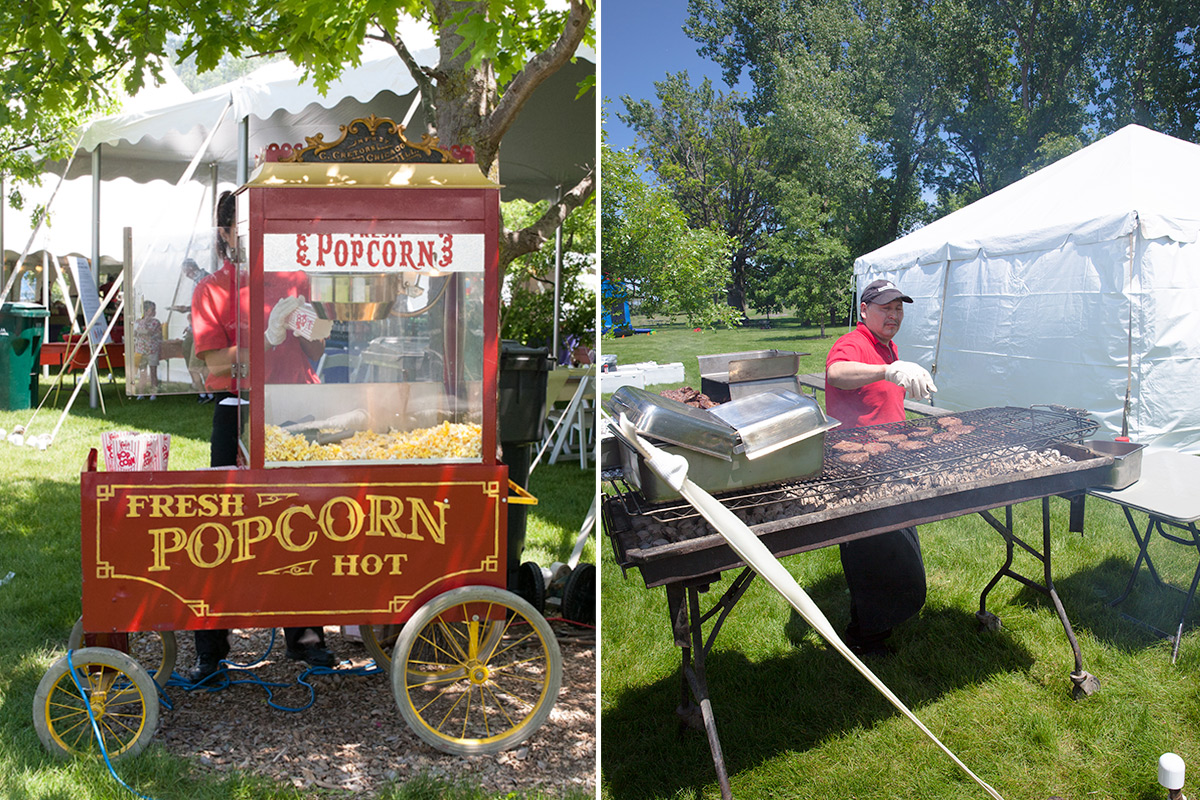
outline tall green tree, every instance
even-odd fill
[[[737,315],[724,298],[733,239],[714,228],[690,228],[685,214],[666,188],[647,184],[642,177],[642,165],[632,149],[614,150],[602,141],[601,156],[604,179],[604,199],[601,211],[601,262],[605,278],[623,288],[642,313],[684,317],[692,326],[730,325]]]
[[[1096,18],[1091,0],[970,0],[939,3],[947,81],[959,92],[956,107],[941,123],[950,146],[944,168],[936,181],[944,211],[998,190],[1027,174],[1045,141],[1079,136],[1087,121],[1087,107],[1094,94],[1095,78],[1087,65],[1096,41]]]
[[[938,168],[946,150],[939,125],[954,96],[944,86],[943,71],[935,57],[938,35],[928,4],[886,0],[830,3],[825,0],[689,0],[689,17],[684,30],[701,45],[700,52],[720,64],[726,81],[734,85],[745,75],[753,83],[747,108],[748,120],[771,119],[790,106],[792,147],[808,150],[799,170],[790,170],[799,181],[843,181],[836,191],[858,193],[851,206],[856,218],[843,234],[852,252],[862,252],[885,243],[928,216],[921,194],[924,182]],[[849,125],[873,165],[873,178],[864,182],[859,174],[839,175],[837,161],[847,150],[839,125]],[[829,140],[836,156],[826,164],[816,155]],[[791,161],[775,150],[776,161],[783,165]],[[814,184],[812,191],[827,191]]]
[[[1195,3],[1190,0],[1159,0],[1153,3],[1142,0],[1138,2],[1105,4],[1099,7],[1099,45],[1092,68],[1099,78],[1096,111],[1099,131],[1107,133],[1131,123],[1140,124],[1188,141],[1200,142],[1200,53],[1197,49],[1199,19]]]
[[[87,0],[30,0],[8,4],[0,13],[0,90],[7,101],[0,109],[0,177],[36,182],[44,159],[64,157],[74,148],[77,127],[91,115],[108,109],[121,91],[135,93],[146,81],[160,73],[166,32],[163,26],[169,15],[162,9],[143,9]],[[16,191],[12,199],[19,204],[21,195]]]
[[[147,68],[152,72],[168,51],[167,33],[182,35],[181,56],[195,55],[200,71],[214,68],[225,54],[243,56],[283,52],[323,89],[346,65],[359,63],[366,38],[380,39],[394,47],[420,88],[426,119],[442,142],[473,147],[481,172],[496,177],[501,142],[537,86],[571,59],[581,43],[593,43],[594,0],[570,0],[565,10],[552,9],[546,0],[367,0],[351,3],[314,3],[304,0],[194,0],[183,4],[167,0],[145,0],[136,4],[89,0],[30,0],[8,4],[0,14],[0,30],[6,34],[6,58],[0,62],[0,83],[7,91],[9,109],[0,126],[17,132],[32,131],[36,119],[78,106],[85,111],[106,99],[114,85],[136,91]],[[502,267],[521,254],[539,249],[563,220],[595,191],[594,170],[524,229],[503,232],[500,245]],[[437,38],[438,63],[418,64],[402,33],[403,17],[427,23]]]
[[[726,233],[735,243],[731,260],[727,294],[729,304],[745,315],[747,308],[747,270],[770,233],[776,229],[774,181],[770,171],[772,159],[764,129],[749,127],[742,121],[738,95],[716,92],[707,77],[698,87],[692,87],[686,70],[655,83],[658,104],[623,96],[626,112],[617,116],[637,132],[644,145],[639,152],[664,187],[668,188],[693,228],[713,227]]]

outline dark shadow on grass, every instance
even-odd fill
[[[723,632],[717,639],[717,650],[709,655],[707,670],[714,713],[730,778],[784,753],[803,751],[853,729],[871,726],[900,713],[840,656],[809,631],[788,654],[752,663]],[[635,687],[618,696],[602,716],[603,778],[614,799],[633,800],[655,797],[697,797],[714,792],[716,777],[707,740],[702,732],[681,731],[675,709],[681,698],[681,682],[678,673],[647,686]],[[991,675],[1028,669],[1035,659],[1003,631],[981,633],[971,610],[930,607],[898,629],[893,639],[898,654],[868,665],[919,717],[921,706],[955,690],[985,682]],[[829,605],[845,586],[840,574],[825,578],[810,588],[810,594],[820,606]],[[785,626],[788,618],[764,618],[761,624]],[[833,611],[831,621],[839,630],[846,621]],[[671,635],[664,621],[662,636]]]
[[[1077,632],[1086,631],[1099,640],[1123,650],[1136,650],[1155,645],[1163,640],[1149,626],[1174,633],[1184,604],[1186,585],[1171,588],[1155,584],[1144,564],[1128,597],[1116,606],[1109,605],[1123,594],[1133,567],[1133,559],[1113,556],[1096,565],[1063,577],[1055,577],[1055,586],[1068,618]],[[1053,605],[1048,597],[1035,589],[1024,587],[1015,598],[1017,602],[1045,608],[1054,613]],[[1184,634],[1200,622],[1200,604],[1194,600],[1185,619]]]

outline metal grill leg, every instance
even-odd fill
[[[732,800],[732,793],[707,685],[706,656],[723,621],[749,585],[753,575],[749,570],[745,570],[706,616],[700,611],[699,596],[708,586],[667,585],[668,602],[676,644],[681,647],[682,657],[681,670],[682,678],[680,706],[675,710],[681,719],[681,725],[693,729],[703,728],[707,738],[718,782],[723,800]],[[703,631],[703,622],[715,613],[717,620],[706,642]]]
[[[985,588],[980,598],[980,611],[976,613],[980,622],[990,628],[989,620],[995,620],[994,629],[999,627],[998,619],[986,611],[986,596],[1002,577],[1007,576],[1048,596],[1052,603],[1066,634],[1072,650],[1075,668],[1070,677],[1074,685],[1073,696],[1077,699],[1095,693],[1100,687],[1099,681],[1083,669],[1081,652],[1071,625],[1052,581],[1050,506],[1050,497],[1042,497],[1042,522],[1043,546],[1041,552],[1015,536],[1012,506],[1006,507],[1006,522],[1002,524],[986,511],[978,512],[1006,541],[1006,561]],[[1014,545],[1019,545],[1043,564],[1042,584],[1012,570]]]

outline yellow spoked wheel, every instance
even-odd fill
[[[52,754],[62,757],[84,754],[100,755],[100,748],[95,738],[89,714],[94,718],[109,757],[115,759],[135,755],[145,748],[156,729],[159,707],[156,687],[148,672],[127,654],[107,648],[95,647],[72,651],[70,659],[74,675],[65,656],[52,665],[40,682],[34,698],[33,713],[35,728],[42,743]]]
[[[421,607],[403,627],[393,651],[391,675],[393,690],[402,716],[421,739],[444,752],[467,755],[496,753],[524,741],[538,729],[550,715],[561,685],[562,662],[558,644],[548,623],[521,597],[497,587],[471,586],[448,591]]]
[[[392,667],[392,655],[404,625],[400,624],[387,624],[385,625],[360,625],[359,629],[364,647],[374,660],[380,669],[390,674]],[[456,678],[464,673],[461,668],[455,668],[433,672],[425,668],[419,669],[410,669],[408,678],[411,683],[435,680],[445,680],[453,674]],[[502,634],[504,628],[503,621],[489,623],[485,636],[485,649],[491,649]]]
[[[144,668],[159,686],[165,686],[175,668],[177,657],[177,644],[174,630],[159,632],[129,632],[129,654]],[[69,650],[76,650],[84,647],[84,632],[81,616],[72,628],[67,645]]]

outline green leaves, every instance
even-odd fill
[[[686,216],[667,190],[643,182],[638,157],[629,150],[615,151],[602,143],[602,166],[604,178],[604,200],[601,218],[601,262],[606,277],[615,284],[624,286],[631,296],[639,301],[642,314],[683,315],[691,325],[706,326],[730,325],[739,313],[724,302],[734,239],[711,227],[689,228]]]
[[[554,299],[555,255],[552,247],[518,257],[509,265],[505,280],[506,289],[501,311],[501,338],[519,340],[533,347],[552,341],[554,321]],[[595,293],[583,279],[583,274],[596,272],[595,202],[594,197],[565,219],[562,236],[563,264],[560,276],[560,340],[574,335],[582,344],[594,345],[595,323]],[[535,223],[546,209],[546,203],[531,204],[524,201],[503,203],[502,210],[505,227],[510,229],[526,227]]]

